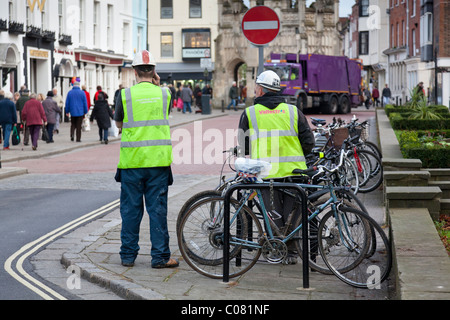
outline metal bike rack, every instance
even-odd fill
[[[223,282],[229,282],[229,253],[230,241],[229,237],[230,219],[230,202],[231,196],[235,190],[256,189],[266,189],[273,188],[274,190],[279,189],[292,189],[297,192],[300,197],[302,209],[302,229],[303,235],[308,235],[308,225],[307,202],[307,197],[305,191],[299,185],[292,183],[279,183],[275,182],[273,183],[241,183],[231,186],[226,192],[224,198],[224,235],[223,258]],[[302,243],[303,285],[304,290],[309,288],[309,249],[308,236],[303,236]]]

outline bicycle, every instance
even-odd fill
[[[327,129],[322,126],[327,123],[322,119],[311,118],[313,124],[317,126],[316,135],[316,153],[321,150],[326,156],[322,159],[312,156],[307,157],[307,162],[308,166],[316,165],[325,161],[335,161],[339,149],[344,148],[352,151],[348,155],[349,162],[346,166],[346,171],[352,173],[357,169],[356,173],[358,176],[358,184],[352,183],[354,192],[368,193],[376,189],[381,185],[383,177],[383,169],[381,163],[380,153],[376,145],[368,141],[361,139],[361,132],[365,132],[365,129],[368,124],[367,121],[361,123],[355,122],[359,119],[354,118],[351,123],[347,125],[343,122],[334,120],[332,124],[329,125]]]
[[[326,208],[331,208],[319,221],[316,241],[320,254],[313,259],[323,259],[323,263],[340,279],[354,286],[361,287],[368,287],[368,283],[360,279],[362,272],[350,272],[358,269],[358,265],[369,262],[379,267],[379,282],[385,280],[390,270],[392,258],[388,239],[381,228],[364,212],[344,206],[336,196],[333,185],[329,183],[328,185],[310,185],[304,186],[319,189],[329,189],[331,197],[308,217],[309,222],[323,214]],[[295,241],[297,247],[301,252],[301,223],[297,223],[294,229],[284,238],[277,237],[272,230],[272,226],[264,204],[260,190],[256,189],[244,193],[241,200],[232,199],[230,209],[234,210],[231,216],[229,233],[231,248],[230,259],[233,261],[229,276],[234,277],[241,275],[253,267],[261,255],[270,263],[279,263],[285,258],[288,251],[286,243],[291,240]],[[178,232],[178,242],[181,254],[185,260],[195,271],[212,278],[222,278],[223,250],[224,231],[223,226],[223,197],[217,196],[212,196],[194,203],[182,218]],[[264,232],[258,218],[253,211],[244,204],[255,197],[259,199],[266,231]],[[370,259],[375,256],[368,254],[372,241],[372,229],[382,241],[377,241],[377,258],[381,258],[379,252],[384,252],[382,265]],[[326,177],[337,172],[337,167],[330,169],[320,165],[320,170]],[[345,157],[341,156],[340,166]],[[385,247],[378,250],[381,243]],[[310,239],[316,235],[309,234]]]

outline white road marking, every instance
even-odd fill
[[[108,204],[85,215],[70,222],[59,228],[58,228],[34,241],[25,245],[7,259],[4,265],[4,269],[14,278],[22,284],[46,300],[54,300],[55,298],[61,300],[67,300],[67,299],[30,275],[23,269],[23,263],[25,259],[42,247],[53,240],[78,226],[87,222],[106,212],[116,208],[120,204],[118,199]],[[22,276],[13,270],[13,261],[18,259],[15,265],[16,269]]]

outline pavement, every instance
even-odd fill
[[[169,204],[168,219],[172,256],[180,260],[180,266],[172,269],[151,269],[150,262],[149,220],[145,213],[141,226],[140,252],[133,267],[125,267],[121,265],[119,256],[121,220],[118,207],[95,220],[59,238],[33,257],[31,262],[39,275],[47,281],[63,288],[80,299],[99,299],[96,295],[79,295],[76,288],[71,290],[67,288],[67,274],[56,277],[56,273],[70,266],[76,269],[81,278],[116,295],[108,295],[106,299],[147,300],[217,300],[243,301],[258,300],[386,300],[391,298],[393,279],[384,282],[381,289],[365,290],[352,287],[344,283],[332,275],[325,275],[315,272],[309,272],[309,288],[303,288],[302,269],[301,259],[296,265],[270,264],[261,260],[245,274],[226,283],[221,280],[212,279],[197,273],[184,262],[178,248],[175,230],[176,219],[181,206],[195,193],[217,187],[219,173],[215,175],[198,175],[194,174],[176,175],[174,185],[169,188]],[[59,134],[54,137],[55,143],[50,144],[40,141],[37,151],[31,150],[31,146],[12,146],[10,151],[1,151],[0,179],[26,173],[26,169],[20,168],[21,160],[44,157],[99,144],[96,124],[91,124],[91,130],[82,134],[82,142],[78,143],[70,141],[68,134],[69,123],[62,123]],[[208,119],[225,115],[234,111],[213,110],[210,115],[173,113],[170,120],[171,126],[176,127],[195,121]],[[359,195],[371,214],[383,217],[384,213],[382,190],[378,190],[369,194]],[[376,135],[376,127],[373,123],[370,133],[371,138]],[[110,143],[117,143],[121,137],[110,137]],[[11,168],[8,163],[19,164]]]

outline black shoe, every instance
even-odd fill
[[[108,140],[105,140],[104,143],[107,144],[108,144]]]
[[[71,141],[74,141],[74,137],[71,137]]]

